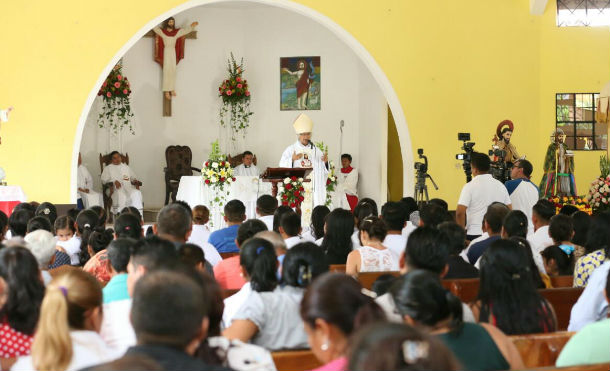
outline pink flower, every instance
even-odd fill
[[[107,97],[111,97],[111,93],[109,92],[107,92],[106,95]]]
[[[232,94],[231,90],[227,90],[226,93],[226,95],[230,96]]]
[[[250,92],[248,91],[246,91],[245,94],[246,96],[250,96]]]
[[[242,81],[240,77],[237,77],[236,80],[237,82],[241,82]]]
[[[241,83],[239,84],[237,84],[237,88],[240,89],[243,87]]]
[[[117,75],[117,79],[120,81],[124,78],[120,75]]]
[[[123,94],[128,94],[128,90],[126,89],[124,89],[123,92]]]
[[[119,82],[115,82],[114,85],[115,88],[119,88],[120,87],[120,83]]]
[[[103,85],[101,86],[106,87],[107,85],[107,81],[104,81]]]

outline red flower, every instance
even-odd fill
[[[224,182],[225,180],[224,176],[223,178],[222,176],[220,179],[220,182]]]
[[[302,195],[300,198],[299,196],[299,201],[302,202],[304,201],[304,197]]]
[[[205,167],[208,167],[209,166],[209,162],[206,162],[205,165]]]
[[[234,177],[232,177],[232,181],[235,182],[236,180],[236,178]]]
[[[299,187],[299,191],[303,192],[304,191],[304,187],[300,186],[302,187]]]
[[[104,81],[103,85],[101,86],[106,87],[107,85],[107,81]]]
[[[120,87],[120,83],[119,82],[115,82],[114,85],[115,88],[119,88]]]
[[[283,206],[288,206],[288,202],[284,201],[282,203]]]
[[[243,86],[242,84],[237,84],[237,88],[241,89]]]
[[[246,93],[246,97],[249,97],[250,96],[250,92],[248,90]]]
[[[285,187],[286,190],[289,190],[293,188],[292,184],[286,184]]]
[[[296,205],[293,201],[293,203],[290,203],[290,207],[292,208],[296,207]]]
[[[297,177],[296,176],[292,176],[291,179],[292,181],[296,181],[297,179]]]
[[[282,199],[285,200],[289,199],[288,198],[288,195],[284,194],[283,196],[282,194]]]
[[[294,192],[294,196],[297,197],[301,194],[300,193],[298,190]]]
[[[205,184],[210,184],[210,180],[208,179],[206,179],[205,182]]]
[[[232,94],[231,90],[227,90],[226,93],[227,96],[230,96]]]
[[[124,89],[123,92],[123,94],[128,94],[128,90],[126,89]]]
[[[223,160],[220,165],[221,166],[225,166],[225,162]]]
[[[219,92],[222,92],[222,87],[219,87]]]
[[[109,91],[108,93],[107,91],[106,96],[110,98],[112,95]]]
[[[117,74],[117,79],[120,81],[124,78],[119,74],[118,76]]]
[[[241,82],[242,81],[240,77],[237,77],[236,80],[237,82]]]
[[[327,178],[326,183],[326,185],[330,185],[331,181],[331,180]]]

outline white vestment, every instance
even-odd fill
[[[357,196],[358,173],[357,169],[353,168],[350,173],[344,173],[340,172],[336,173],[337,180],[337,184],[335,188],[336,200],[337,201],[333,200],[333,205],[338,208],[342,208],[344,209],[351,210],[349,203],[346,196],[347,195]]]
[[[236,166],[233,171],[234,176],[259,176],[259,172],[258,168],[254,165],[249,165],[251,166],[247,167],[243,164],[239,164],[241,165]]]
[[[118,165],[111,164],[105,167],[101,175],[101,179],[104,184],[110,182],[120,181],[122,187],[118,189],[114,185],[114,191],[112,195],[113,205],[112,210],[115,214],[124,208],[130,206],[137,208],[142,215],[143,209],[142,196],[141,192],[132,185],[131,182],[137,180],[135,173],[131,169],[128,165],[122,163]]]
[[[326,204],[326,182],[328,175],[328,170],[325,163],[322,160],[323,152],[312,143],[305,146],[298,141],[286,148],[281,157],[279,164],[280,167],[291,168],[301,168],[312,167],[313,171],[311,175],[313,195],[313,207]],[[304,154],[300,159],[292,161],[292,154]]]
[[[175,79],[177,62],[175,48],[177,39],[186,35],[194,31],[194,27],[189,26],[179,29],[175,36],[167,36],[159,27],[155,27],[153,30],[156,34],[160,36],[163,41],[164,48],[163,53],[163,70],[162,91],[175,91]]]
[[[82,199],[84,207],[89,208],[93,206],[98,206],[103,207],[103,201],[102,194],[93,190],[93,179],[90,173],[86,167],[81,164],[77,170],[77,188],[82,189],[87,189],[90,191],[88,193],[82,192],[78,192],[78,198]]]

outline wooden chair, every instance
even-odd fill
[[[555,288],[569,287],[573,287],[573,276],[571,275],[569,276],[551,276],[550,278],[552,287]]]
[[[108,222],[112,221],[112,215],[111,211],[112,207],[112,199],[111,197],[114,191],[114,184],[111,182],[107,183],[102,183],[102,189],[104,209],[106,210],[106,214],[108,217]],[[112,160],[110,154],[102,155],[100,152],[99,156],[100,170],[100,174],[103,172],[104,168],[110,164]],[[126,152],[124,155],[122,153],[121,156],[122,162],[129,166],[129,156]]]
[[[553,306],[557,319],[557,331],[565,331],[568,326],[573,305],[575,304],[584,289],[582,288],[575,288],[571,287],[569,288],[556,288],[539,290],[540,294]]]
[[[445,288],[450,291],[462,301],[462,302],[467,303],[473,302],[477,298],[479,289],[479,281],[478,277],[473,279],[462,279],[442,280],[442,283]]]
[[[329,266],[329,270],[330,272],[341,273],[345,273],[346,265],[344,264],[333,264]]]
[[[384,272],[367,272],[358,274],[357,280],[361,283],[362,287],[371,290],[373,284],[380,276],[384,275],[389,274],[395,277],[399,277],[401,272],[395,271],[386,271]]]
[[[316,358],[311,350],[287,350],[285,351],[278,351],[272,352],[272,357],[278,371],[300,371],[311,370],[322,366],[322,363]]]
[[[187,146],[172,145],[167,147],[165,152],[166,166],[164,168],[166,192],[165,199],[165,205],[167,205],[171,194],[172,201],[175,201],[180,179],[183,176],[192,176],[194,171],[201,172],[201,169],[197,168],[191,166],[192,162],[192,150]]]
[[[553,332],[555,333],[534,334],[509,336],[509,337],[518,350],[526,368],[536,368],[541,367],[554,366],[557,359],[562,349],[574,333],[572,332]]]
[[[229,252],[225,253],[220,253],[220,255],[223,260],[234,256],[238,256],[239,254],[239,252]]]
[[[239,154],[234,156],[229,155],[227,156],[227,160],[233,168],[243,163],[243,154]],[[256,165],[257,165],[257,158],[255,154],[253,157],[253,164]]]

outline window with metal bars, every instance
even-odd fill
[[[578,26],[610,26],[610,0],[557,0],[557,26],[561,27]]]
[[[607,150],[608,128],[606,123],[596,123],[595,118],[596,107],[599,97],[599,93],[558,93],[556,96],[556,129],[562,129],[566,137],[566,144],[570,150]]]

